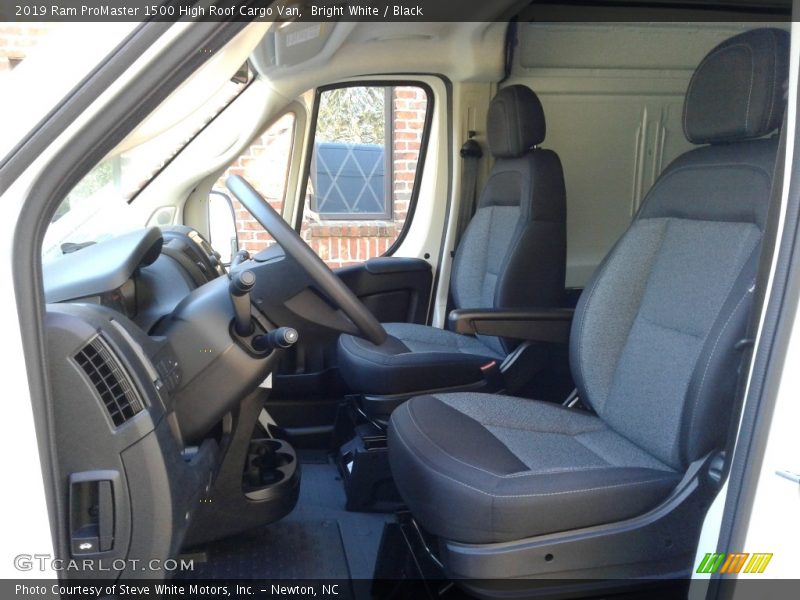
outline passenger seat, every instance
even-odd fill
[[[490,104],[487,121],[488,146],[495,162],[479,199],[477,211],[468,226],[455,254],[451,280],[452,298],[457,309],[503,309],[559,306],[563,300],[566,256],[566,200],[561,162],[554,151],[539,148],[546,131],[543,108],[535,92],[522,85],[512,85],[499,91]],[[383,344],[377,345],[352,335],[341,335],[339,342],[339,362],[342,375],[352,391],[377,396],[416,393],[423,391],[466,388],[483,382],[482,367],[493,361],[500,363],[514,347],[512,340],[484,336],[472,337],[428,326],[405,323],[389,323],[384,325],[389,337]]]

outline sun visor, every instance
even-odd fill
[[[316,57],[320,54],[330,38],[336,26],[336,22],[284,22],[273,24],[263,41],[254,54],[254,60],[258,71],[262,73],[272,68],[296,65]]]

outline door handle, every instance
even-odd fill
[[[120,479],[117,471],[92,471],[70,474],[69,511],[70,548],[73,555],[84,555],[110,551],[114,544],[115,515],[114,488],[112,481]]]

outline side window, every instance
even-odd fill
[[[295,123],[296,119],[294,113],[287,113],[278,119],[261,135],[232,163],[215,184],[214,189],[226,193],[231,199],[234,216],[236,238],[238,242],[238,248],[247,250],[252,254],[264,249],[275,242],[271,237],[239,201],[226,190],[225,181],[229,175],[241,175],[281,214],[285,197],[288,171],[294,138]],[[225,255],[228,245],[225,240],[214,240],[215,223],[211,223],[212,243],[217,250]],[[220,209],[210,213],[210,219],[223,218],[225,210]]]
[[[417,175],[419,157],[426,135],[427,112],[430,102],[425,88],[413,85],[393,86],[358,85],[325,90],[319,96],[315,135],[301,226],[301,235],[318,255],[332,268],[356,264],[384,254],[394,243],[405,227]]]

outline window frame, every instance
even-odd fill
[[[321,96],[325,91],[353,87],[418,87],[426,93],[427,104],[414,180],[404,223],[395,240],[382,256],[391,256],[402,243],[407,234],[414,217],[426,160],[435,106],[435,98],[433,90],[426,82],[412,79],[361,79],[318,86],[315,90],[314,101],[306,143],[307,151],[301,173],[300,184],[293,226],[299,235],[301,229],[304,215],[307,204],[306,200],[311,171],[314,160],[314,146]],[[355,217],[351,214],[344,213],[336,220],[360,221],[385,220],[386,217],[371,216]],[[326,218],[333,220],[332,213],[326,213]]]
[[[296,100],[286,105],[261,128],[257,132],[247,143],[239,153],[213,178],[209,192],[209,196],[213,193],[221,193],[230,197],[230,192],[226,187],[220,189],[214,185],[251,147],[254,143],[282,119],[288,115],[292,115],[293,121],[291,128],[290,145],[283,177],[283,193],[281,199],[281,207],[278,211],[282,218],[286,219],[286,209],[289,202],[291,177],[293,165],[297,159],[297,152],[302,150],[302,133],[299,128],[305,121],[305,116],[299,112],[302,107]],[[238,222],[235,209],[232,204],[234,216],[234,222],[237,233],[237,241],[241,250],[242,242],[246,243],[249,240],[240,240],[239,235]],[[207,218],[206,225],[208,234],[210,237],[210,226],[209,207],[205,206]],[[271,234],[262,225],[262,229],[272,238]],[[205,204],[209,203],[205,197]],[[247,208],[243,207],[252,215]]]
[[[295,154],[298,137],[298,126],[300,118],[294,101],[285,106],[275,118],[270,119],[269,124],[260,131],[248,144],[245,148],[234,160],[234,162],[240,158],[244,152],[250,149],[257,139],[261,137],[282,119],[286,116],[291,114],[293,118],[293,123],[291,129],[291,138],[283,180],[283,192],[281,200],[281,209],[278,214],[284,215],[289,189],[290,173]],[[232,166],[230,163],[223,172]]]
[[[346,87],[370,87],[383,88],[384,102],[384,113],[383,117],[384,125],[384,155],[383,159],[384,167],[384,210],[380,212],[348,213],[324,212],[316,208],[312,209],[324,220],[346,221],[393,220],[393,208],[392,195],[394,182],[386,175],[392,173],[392,160],[391,153],[395,141],[392,134],[390,110],[386,107],[390,106],[387,101],[391,101],[391,89],[398,86],[372,85],[374,86],[343,86],[332,89],[342,89]],[[314,125],[314,134],[310,144],[311,154],[311,163],[307,177],[311,177],[311,170],[314,166],[317,159],[315,151],[316,145],[316,119]],[[320,92],[319,98],[315,97],[315,108],[317,101],[321,99],[324,92]],[[389,152],[385,151],[388,147]]]

